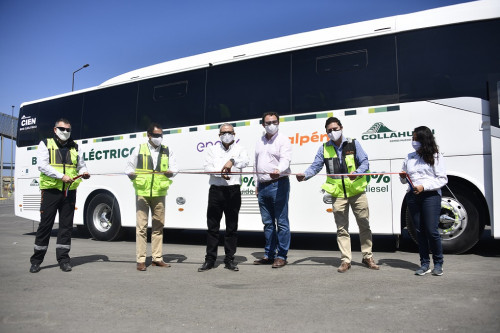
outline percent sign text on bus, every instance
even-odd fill
[[[255,182],[253,178],[253,176],[247,177],[246,176],[242,178],[243,182],[246,186],[254,186],[255,188]]]
[[[376,183],[380,183],[382,181],[384,183],[389,183],[390,181],[390,177],[386,175],[387,176],[379,175],[372,175],[371,178],[376,179]]]

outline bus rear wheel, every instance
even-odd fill
[[[90,233],[96,240],[109,241],[118,240],[121,236],[123,232],[123,228],[121,226],[121,219],[119,206],[114,196],[106,193],[99,193],[91,200],[87,208],[86,219],[86,223]]]
[[[451,191],[446,187],[442,189],[441,211],[438,228],[441,236],[443,251],[446,253],[460,254],[465,252],[472,248],[478,241],[484,228],[484,224],[479,219],[478,209],[479,205],[474,199],[466,194],[473,193],[462,186],[455,185],[451,186]],[[406,212],[406,225],[411,238],[418,244],[416,230],[407,207]]]

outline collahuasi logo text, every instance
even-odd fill
[[[386,139],[390,139],[390,142],[405,141],[412,141],[413,130],[409,131],[405,131],[397,132],[392,130],[387,127],[381,122],[378,122],[373,125],[365,132],[363,134],[361,138],[363,140],[371,140]]]

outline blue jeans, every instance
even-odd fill
[[[281,177],[278,181],[258,184],[258,200],[262,221],[264,225],[265,242],[265,257],[272,259],[279,258],[286,260],[291,238],[288,215],[288,204],[290,188],[290,183],[288,177]]]
[[[443,264],[443,253],[441,239],[438,228],[441,206],[441,197],[437,191],[424,191],[417,195],[412,192],[408,192],[406,196],[409,211],[416,229],[421,265],[429,266],[430,263],[429,250],[430,249],[433,255],[433,260],[434,264]]]

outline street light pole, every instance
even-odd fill
[[[13,137],[14,131],[14,117],[13,117],[15,105],[12,105],[11,118],[11,167],[10,171],[11,175],[11,180],[10,184],[12,193],[14,189],[14,181],[13,174],[14,170],[13,149],[14,135]]]
[[[80,71],[80,70],[89,66],[89,64],[86,64],[84,65],[80,68],[77,70],[73,72],[72,85],[72,91],[74,91],[74,76],[76,72]]]

